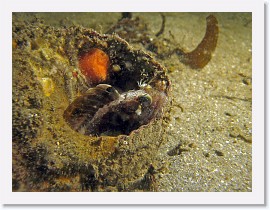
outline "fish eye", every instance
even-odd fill
[[[110,93],[116,92],[115,91],[115,89],[111,86],[110,86],[106,88],[106,91]]]
[[[146,95],[139,96],[138,99],[140,103],[144,106],[147,106],[151,104],[152,103],[152,99],[150,95],[148,94],[144,94]]]

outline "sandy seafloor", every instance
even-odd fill
[[[181,63],[176,55],[160,61],[168,70],[168,75],[172,83],[172,100],[171,115],[167,130],[167,139],[158,152],[158,157],[164,167],[157,177],[156,182],[158,191],[188,192],[209,191],[217,192],[252,191],[252,34],[251,13],[213,13],[218,20],[220,33],[216,50],[210,63],[201,70],[194,70]],[[175,45],[190,51],[196,47],[203,37],[205,32],[205,19],[210,13],[164,13],[166,17],[165,31],[161,36],[162,38],[175,39]],[[63,25],[79,25],[92,28],[103,33],[121,17],[121,13],[37,13],[37,17],[44,19],[45,23],[56,27]],[[133,13],[134,17],[138,16],[146,22],[149,29],[149,33],[153,35],[159,31],[161,24],[161,18],[159,13]],[[26,19],[30,18],[30,14],[20,14],[20,18]]]

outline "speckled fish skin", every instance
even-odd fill
[[[154,94],[154,99],[144,90],[132,90],[119,94],[117,90],[111,86],[106,84],[100,84],[94,88],[90,88],[85,94],[79,97],[73,102],[70,105],[64,113],[64,117],[73,129],[85,135],[108,135],[115,136],[121,134],[127,135],[133,130],[138,129],[141,125],[145,125],[155,117],[160,110],[161,105],[160,101],[164,100],[161,95]],[[153,91],[147,91],[152,93]]]

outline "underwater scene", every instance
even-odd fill
[[[252,192],[252,13],[183,13],[161,12],[133,13],[129,12],[115,13],[88,13],[13,13],[12,19],[12,192]]]

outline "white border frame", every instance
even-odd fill
[[[11,0],[7,1],[1,1],[1,11],[0,15],[1,26],[0,39],[2,48],[0,52],[1,86],[1,127],[2,133],[0,141],[1,169],[0,183],[2,195],[2,203],[7,204],[264,204],[265,195],[264,194],[264,53],[264,5],[262,0],[184,0],[174,2],[171,0],[138,0],[134,1],[118,0],[90,0],[92,1],[78,0],[74,1],[70,0]],[[12,192],[12,132],[12,86],[12,59],[11,61],[12,49],[11,45],[12,39],[11,35],[12,19],[12,12],[49,12],[120,12],[124,11],[139,12],[158,12],[162,11],[167,12],[252,12],[252,71],[252,80],[253,84],[252,101],[253,104],[252,109],[253,140],[252,147],[253,156],[252,161],[252,192],[212,193],[202,192],[195,193],[187,192],[177,192],[173,193],[169,192],[141,193],[97,193],[93,192],[89,193],[83,192],[76,193],[70,192],[61,193],[45,192],[32,193],[26,192]]]

